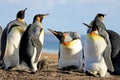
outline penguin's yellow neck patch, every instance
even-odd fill
[[[68,46],[73,46],[71,45],[75,44],[76,41],[74,39],[73,41],[67,42],[63,42],[63,45]]]
[[[97,31],[92,31],[92,32],[88,34],[88,37],[93,40],[96,40],[102,38],[98,33]]]
[[[18,30],[22,33],[25,31],[23,27],[18,27]]]
[[[89,34],[92,36],[94,36],[99,35],[94,32],[96,31],[93,31]]]
[[[19,19],[16,19],[20,22],[24,22],[24,19],[17,18]]]
[[[69,46],[70,44],[70,42],[63,42],[64,45]]]

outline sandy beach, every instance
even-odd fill
[[[99,78],[91,76],[87,76],[83,73],[78,71],[68,71],[58,70],[58,56],[57,54],[47,53],[43,53],[41,58],[45,57],[49,58],[46,60],[46,65],[42,70],[38,70],[35,74],[31,74],[26,72],[14,71],[8,71],[0,70],[0,80],[120,80],[120,76],[115,76],[111,75],[113,76],[106,78]]]

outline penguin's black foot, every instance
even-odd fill
[[[89,70],[85,72],[87,76],[88,75],[89,76],[100,77],[100,76]]]
[[[67,66],[62,68],[61,70],[74,70],[78,69],[78,67],[73,65],[69,66]]]
[[[0,69],[5,69],[5,67],[4,63],[2,59],[0,59]]]
[[[31,72],[30,73],[30,74],[34,74],[37,73],[33,71]]]
[[[48,63],[47,62],[48,57],[45,57],[41,60],[40,61],[37,66],[37,67],[39,70],[47,68]]]

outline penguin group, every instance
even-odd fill
[[[103,20],[105,16],[105,14],[98,13],[90,24],[82,23],[87,27],[87,31],[85,37],[84,44],[82,44],[82,41],[79,33],[74,31],[64,31],[66,32],[49,29],[48,29],[59,41],[58,63],[58,69],[61,70],[68,70],[72,69],[77,70],[82,70],[84,66],[84,71],[87,75],[91,76],[108,77],[112,74],[120,75],[120,65],[119,61],[120,57],[120,35],[112,30],[108,30],[103,22]],[[44,41],[44,28],[42,24],[43,19],[50,14],[36,14],[33,19],[33,21],[31,24],[27,25],[26,21],[24,21],[25,15],[27,8],[24,9],[17,12],[15,20],[9,22],[3,31],[2,32],[2,27],[0,27],[0,42],[1,40],[0,47],[0,60],[3,61],[3,69],[6,70],[15,70],[28,71],[32,73],[35,73],[38,69],[39,62],[41,61],[42,50]]]
[[[48,15],[49,14],[37,14],[34,16],[33,23],[32,23],[28,25],[27,24],[24,20],[25,16],[25,11],[28,9],[26,8],[23,10],[18,11],[17,16],[16,14],[16,19],[8,23],[8,24],[3,31],[1,37],[1,53],[0,60],[3,61],[3,69],[8,70],[15,70],[30,71],[31,73],[35,73],[38,69],[38,65],[40,61],[41,53],[42,48],[44,39],[44,29],[42,25],[42,21],[44,17]]]

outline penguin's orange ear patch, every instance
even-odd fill
[[[36,17],[36,20],[40,21],[40,17]]]

